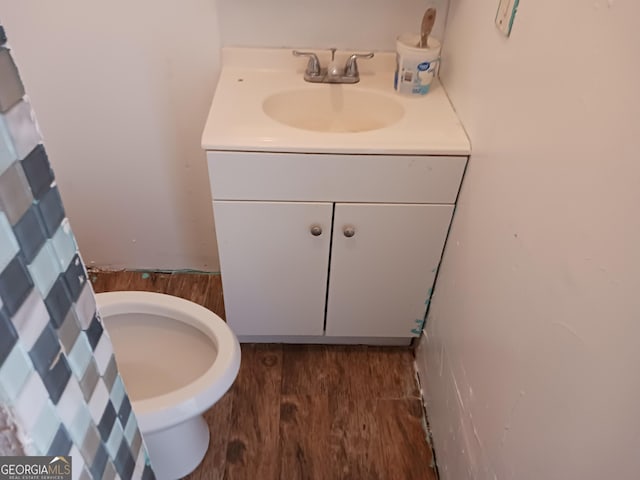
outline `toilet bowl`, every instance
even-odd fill
[[[212,312],[192,302],[169,295],[148,292],[128,291],[96,294],[98,307],[104,324],[113,344],[117,365],[132,404],[149,456],[151,464],[159,480],[176,480],[193,471],[203,459],[209,444],[209,429],[201,414],[221,398],[234,382],[240,366],[240,347],[237,339],[225,322]]]

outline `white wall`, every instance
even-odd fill
[[[201,134],[215,86],[219,65],[219,32],[215,5],[212,0],[154,0],[95,2],[76,0],[45,2],[37,0],[0,0],[0,14],[28,93],[32,100],[67,211],[86,263],[114,267],[218,270],[218,265],[205,156],[199,147]]]
[[[442,480],[485,479],[636,479],[640,471],[640,375],[640,294],[640,225],[637,208],[640,203],[640,93],[640,30],[637,26],[640,4],[633,0],[521,0],[511,39],[504,39],[492,25],[498,0],[451,0],[442,75],[450,96],[472,140],[473,152],[444,259],[425,336],[418,352],[418,364],[426,383],[427,402]]]
[[[400,2],[392,0],[273,0],[266,1],[253,0],[218,0],[222,41],[224,46],[244,46],[330,48],[335,47],[342,49],[395,51],[395,38],[402,32],[418,32],[424,12],[429,5],[439,9],[434,34],[437,38],[442,35],[448,0],[404,0]]]
[[[219,270],[204,154],[200,150],[200,137],[217,80],[221,33],[225,45],[254,46],[338,47],[368,50],[394,50],[394,37],[405,30],[417,31],[426,5],[422,0],[405,0],[401,5],[391,0],[308,1],[280,0],[259,1],[239,0],[155,0],[96,2],[80,1],[0,0],[0,12],[22,75],[35,108],[66,207],[86,263],[104,267]],[[434,34],[441,36],[448,0],[432,0],[440,10]],[[60,110],[68,111],[66,118],[60,118]]]

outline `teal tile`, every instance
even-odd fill
[[[135,435],[138,430],[137,422],[134,415],[130,415],[124,432],[125,433],[125,437],[129,445],[132,443]]]
[[[71,425],[78,412],[78,409],[82,407],[87,408],[78,382],[74,376],[70,376],[66,386],[56,406],[58,414],[62,421],[66,425]]]
[[[6,403],[13,403],[18,397],[30,373],[34,369],[30,359],[19,343],[14,346],[14,347],[0,368],[0,398]]]
[[[79,404],[76,414],[71,424],[66,425],[68,431],[71,438],[76,445],[80,445],[86,436],[88,428],[92,421],[91,416],[87,408],[84,404]]]
[[[92,350],[85,335],[78,335],[75,343],[68,357],[68,362],[73,372],[77,378],[82,378],[92,357]]]
[[[58,261],[50,241],[47,241],[40,250],[32,262],[27,267],[36,287],[42,296],[46,298],[58,276],[62,271],[60,268]]]
[[[110,434],[106,444],[107,451],[108,451],[111,457],[115,459],[116,457],[122,441],[124,437],[124,432],[119,422],[115,422],[113,426]]]
[[[59,261],[60,268],[65,269],[71,262],[78,249],[76,241],[71,229],[68,219],[65,218],[54,234],[51,240]]]
[[[15,161],[18,159],[5,121],[3,117],[0,115],[0,175]]]
[[[112,403],[117,412],[119,410],[121,405],[124,398],[125,393],[124,384],[119,374],[115,381],[111,390],[110,397]]]
[[[0,210],[0,271],[4,270],[4,269],[19,251],[19,246],[10,224],[4,212]]]
[[[47,453],[61,422],[50,400],[45,405],[41,410],[33,430],[29,432],[30,436],[36,444],[40,452]]]

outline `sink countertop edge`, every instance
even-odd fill
[[[231,151],[258,151],[304,153],[319,153],[423,155],[467,155],[471,152],[469,140],[438,79],[434,80],[431,91],[425,97],[417,98],[399,95],[393,89],[393,71],[386,70],[373,72],[362,67],[360,84],[340,86],[371,91],[393,98],[403,106],[406,115],[397,123],[381,129],[355,133],[315,132],[283,125],[268,117],[262,110],[263,101],[269,96],[286,90],[328,87],[323,84],[309,84],[302,79],[305,62],[297,62],[294,71],[289,49],[267,49],[269,55],[280,62],[271,62],[271,68],[265,68],[264,59],[256,65],[242,66],[243,61],[247,62],[263,49],[230,49],[233,62],[228,65],[223,64],[220,76],[202,136],[202,148],[206,150]],[[395,53],[379,52],[378,66],[389,68],[390,59],[395,59]]]

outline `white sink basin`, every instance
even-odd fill
[[[325,84],[312,88],[285,91],[271,95],[262,103],[263,110],[270,118],[288,126],[300,129],[320,132],[351,133],[363,132],[381,129],[392,125],[400,120],[404,114],[404,108],[399,102],[388,96],[366,91],[359,90],[353,86]]]
[[[220,75],[202,139],[202,146],[207,150],[277,152],[401,155],[468,155],[470,148],[468,139],[439,81],[435,78],[428,95],[414,97],[395,93],[393,86],[396,58],[395,52],[376,52],[375,57],[360,64],[360,82],[354,85],[313,84],[303,81],[306,60],[292,56],[290,49],[255,49],[224,47]],[[320,52],[323,65],[330,60],[330,51]]]

